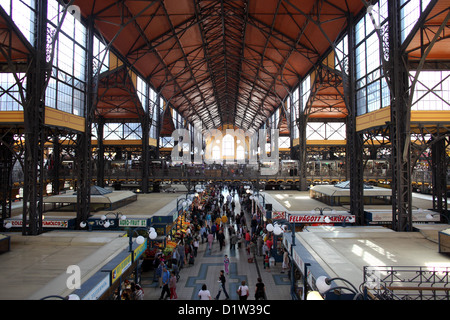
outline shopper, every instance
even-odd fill
[[[155,271],[155,275],[158,279],[158,281],[161,289],[162,287],[162,278],[163,270],[165,266],[164,260],[161,260],[156,270]]]
[[[235,231],[233,230],[231,234],[230,243],[230,250],[235,250],[237,241],[238,241],[238,239]]]
[[[225,285],[226,281],[224,274],[224,270],[221,270],[220,273],[218,282],[220,282],[219,290],[217,296],[216,294],[215,300],[219,300],[222,290],[223,291],[226,297],[226,300],[229,300],[229,296],[226,290],[226,289]]]
[[[269,259],[270,259],[268,251],[266,251],[264,258],[264,269],[267,269],[265,268],[269,269]]]
[[[289,258],[287,250],[284,247],[283,252],[284,250],[283,254],[282,269],[281,273],[285,273],[283,272],[289,268]]]
[[[162,288],[161,295],[159,299],[160,300],[166,299],[171,296],[170,295],[169,283],[170,277],[170,272],[168,271],[166,266],[163,267],[162,280]],[[167,294],[167,295],[165,298],[164,295]]]
[[[239,300],[247,300],[249,294],[249,290],[248,286],[247,286],[245,281],[243,280],[237,291],[239,298]]]
[[[224,268],[227,275],[229,274],[229,265],[230,261],[227,255],[225,255],[224,260]]]
[[[134,300],[143,300],[144,298],[144,291],[140,285],[138,284],[135,285],[135,290],[133,296],[134,296]]]
[[[173,270],[171,273],[171,275],[169,281],[170,298],[171,300],[179,298],[177,296],[176,289],[176,285],[177,281],[176,274]]]
[[[203,284],[201,289],[198,293],[198,296],[200,300],[212,300],[210,292],[207,288],[206,284]]]
[[[197,257],[198,250],[199,246],[199,242],[197,238],[198,237],[195,237],[192,246],[193,244],[193,253],[194,257]]]
[[[201,237],[202,245],[204,242],[207,238],[207,228],[203,225],[200,230],[199,232]]]
[[[185,246],[180,242],[177,247],[178,253],[179,268],[182,269],[185,263]]]
[[[217,233],[217,238],[219,243],[220,251],[222,250],[224,245],[225,245],[225,236],[222,230],[219,230],[218,235]]]
[[[214,236],[212,232],[210,232],[207,237],[208,241],[208,247],[211,253],[212,248],[212,244],[214,239]]]
[[[255,300],[264,300],[266,299],[265,292],[265,287],[264,283],[263,283],[261,278],[259,277],[257,280],[257,282],[255,290]]]

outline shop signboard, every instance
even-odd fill
[[[42,224],[43,228],[60,228],[65,229],[69,228],[70,225],[71,227],[71,221],[75,219],[43,219]],[[23,223],[23,219],[8,219],[4,221],[7,222],[11,223],[11,227],[17,227],[21,228]]]
[[[135,261],[139,259],[139,258],[142,254],[147,248],[147,238],[145,238],[145,241],[135,249],[133,251],[133,261]]]
[[[286,212],[284,211],[273,211],[272,214],[272,219],[275,220],[285,220],[286,218]]]
[[[300,215],[290,214],[289,217],[289,223],[344,223],[354,223],[355,221],[355,216],[353,215]]]
[[[120,219],[119,222],[119,227],[146,227],[147,225],[147,219],[123,219],[125,220]]]
[[[103,276],[100,280],[87,294],[82,297],[82,300],[98,300],[102,295],[109,287],[110,279],[110,274],[104,275],[104,273],[99,273]]]
[[[132,257],[130,253],[126,258],[119,263],[111,272],[111,283],[113,283],[131,266],[132,262]]]
[[[108,229],[113,229],[118,227],[117,223],[117,219],[106,219],[104,220],[96,218],[92,218],[94,219],[88,219],[88,223],[91,227],[93,229],[105,229],[105,223],[109,222],[109,226]]]

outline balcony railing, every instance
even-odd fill
[[[384,300],[450,300],[450,267],[446,267],[396,266],[382,266],[378,267],[364,267],[364,280],[368,293],[373,299]]]

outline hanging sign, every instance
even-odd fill
[[[349,223],[354,223],[355,221],[355,216],[353,215],[300,215],[290,214],[289,217],[289,223],[344,223],[342,222]]]

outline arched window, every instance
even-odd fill
[[[244,147],[240,145],[236,149],[236,159],[239,160],[244,160],[245,158],[245,154]]]
[[[212,160],[220,160],[221,156],[220,154],[220,150],[219,145],[218,147],[217,145],[212,147]]]
[[[223,157],[232,158],[234,157],[234,137],[229,134],[227,134],[223,137],[222,142]]]

